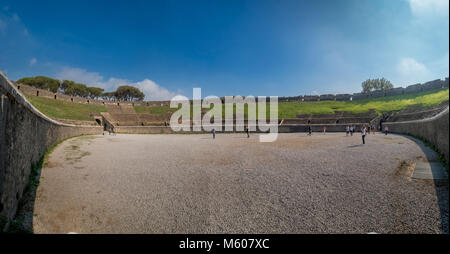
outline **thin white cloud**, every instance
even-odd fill
[[[397,65],[398,77],[398,82],[406,85],[410,84],[423,82],[428,81],[434,78],[429,70],[426,65],[420,62],[413,58],[409,57],[405,57],[400,60]]]
[[[416,73],[424,73],[428,71],[425,65],[419,62],[413,58],[407,57],[409,58],[402,58],[398,64],[398,69],[401,74],[405,74],[406,75]]]
[[[428,16],[439,15],[448,16],[449,10],[449,0],[408,0],[412,13],[417,16]]]
[[[128,85],[136,87],[140,89],[145,95],[145,100],[168,100],[177,95],[176,93],[172,92],[161,86],[149,79],[145,79],[141,81],[137,82],[133,82],[125,79],[116,78],[112,77],[106,80],[104,77],[97,72],[89,72],[84,69],[78,68],[74,68],[64,67],[61,71],[56,74],[56,78],[63,80],[70,80],[88,85],[102,88],[106,91],[112,91],[116,90],[118,86],[124,85]]]
[[[20,21],[20,18],[19,17],[15,12],[12,17],[14,21],[17,21],[15,22]]]
[[[4,6],[3,9],[5,11],[9,11],[9,6]]]
[[[151,100],[155,101],[162,100],[169,100],[176,96],[177,94],[166,89],[166,88],[162,87],[153,81],[148,79],[145,79],[142,81],[130,84],[132,86],[134,86],[140,89],[145,95],[145,100]]]
[[[71,80],[77,82],[86,84],[90,84],[101,83],[103,80],[103,76],[102,76],[97,72],[89,72],[83,69],[79,68],[74,68],[64,67],[58,74],[57,72],[56,78],[63,80]]]
[[[32,66],[36,64],[37,63],[37,59],[36,58],[32,58],[29,62],[29,65]]]

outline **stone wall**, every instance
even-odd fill
[[[383,128],[387,125],[389,132],[406,134],[417,136],[425,139],[435,145],[438,150],[443,153],[446,159],[447,163],[449,162],[449,108],[447,108],[437,115],[430,118],[419,120],[396,122],[386,122],[382,123]]]
[[[85,134],[102,134],[103,128],[99,126],[79,126],[61,123],[49,118],[34,108],[11,82],[7,78],[1,71],[0,74],[0,98],[1,102],[0,121],[0,222],[2,222],[0,229],[4,228],[8,221],[13,218],[17,210],[17,207],[28,181],[32,166],[38,162],[49,148],[60,140],[70,137]]]

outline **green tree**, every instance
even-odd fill
[[[384,78],[379,79],[379,78],[375,79],[369,79],[363,82],[362,83],[362,88],[364,93],[368,93],[372,91],[381,90],[385,90],[393,88],[393,86],[391,82]]]
[[[89,91],[86,85],[78,83],[75,83],[70,85],[66,88],[64,93],[67,95],[74,96],[84,97],[88,97],[89,95]]]
[[[119,86],[115,93],[115,97],[121,100],[128,101],[141,101],[143,100],[145,96],[138,88],[131,86]]]
[[[104,89],[96,87],[87,87],[87,88],[89,95],[90,98],[93,99],[97,98],[102,96],[103,94]]]
[[[42,89],[48,90],[55,93],[57,92],[60,84],[59,80],[54,79],[44,76],[37,76],[35,77],[26,77],[18,80],[16,83],[21,84],[32,86],[37,88]]]
[[[113,100],[115,97],[115,92],[104,92],[102,95],[103,99],[106,100]]]
[[[73,85],[76,84],[74,81],[68,80],[63,80],[62,82],[61,80],[60,86],[61,87],[59,87],[62,93],[66,93],[65,92],[68,87]]]

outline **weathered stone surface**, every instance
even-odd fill
[[[398,88],[394,88],[386,90],[385,91],[385,96],[389,96],[402,95],[404,92],[404,88],[402,87],[396,87]]]
[[[353,96],[350,94],[336,94],[336,101],[346,101],[351,100],[349,99]]]
[[[440,162],[417,162],[415,165],[413,175],[412,173],[412,178],[421,179],[448,179],[448,177],[445,169]]]
[[[382,125],[389,128],[389,132],[400,133],[408,134],[424,138],[436,146],[439,151],[444,154],[444,155],[448,164],[449,160],[449,109],[448,107],[439,114],[433,117],[426,119],[410,121],[394,122],[384,122]]]
[[[365,99],[369,98],[369,94],[367,93],[354,93],[352,96],[352,100]]]
[[[386,96],[385,95],[385,91],[383,90],[376,90],[378,91],[374,91],[370,93],[370,97],[373,98],[377,98]]]
[[[102,134],[103,128],[99,126],[77,126],[58,122],[47,117],[32,106],[12,83],[8,80],[4,74],[0,72],[0,94],[1,100],[0,123],[0,216],[3,222],[7,222],[15,215],[18,205],[28,181],[32,165],[37,163],[44,154],[46,150],[59,141],[69,137],[85,134]],[[2,228],[6,225],[0,225]]]
[[[427,82],[422,85],[422,90],[425,91],[434,90],[442,88],[443,86],[444,81],[439,79],[436,80]]]
[[[323,101],[331,101],[336,99],[336,96],[333,94],[322,94],[324,95],[320,95],[320,100]]]
[[[414,84],[416,85],[411,85],[405,88],[405,93],[415,93],[422,92],[422,85],[420,84]]]
[[[304,101],[318,101],[320,97],[317,95],[306,95],[302,98],[304,98]]]

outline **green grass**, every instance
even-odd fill
[[[168,106],[134,106],[134,108],[137,114],[141,114],[143,113],[161,115],[165,114],[169,111],[174,112],[177,110],[172,108],[171,108]]]
[[[394,96],[370,99],[366,99],[353,101],[330,101],[308,102],[279,102],[278,106],[279,118],[296,118],[298,114],[311,114],[315,115],[320,114],[332,114],[338,111],[345,111],[353,113],[363,113],[373,109],[379,114],[391,111],[396,111],[404,109],[411,105],[421,105],[425,107],[436,105],[444,101],[449,100],[449,89],[439,89],[437,90],[424,92],[420,93]],[[136,113],[142,113],[163,114],[170,110],[175,111],[168,106],[161,107],[157,106],[135,106]],[[225,104],[222,107],[222,115],[225,116]],[[247,116],[247,108],[245,105],[245,119]],[[237,111],[235,105],[233,108],[234,113]],[[269,113],[268,107],[267,109],[267,118]],[[192,114],[192,106],[191,108],[191,116]]]
[[[46,115],[50,117],[60,118],[64,119],[81,120],[87,120],[85,121],[93,120],[89,115],[93,114],[107,111],[105,107],[100,105],[87,104],[67,102],[66,101],[50,99],[48,98],[26,95],[26,98],[40,111]]]
[[[353,113],[363,113],[373,109],[379,114],[391,111],[396,111],[404,109],[411,105],[421,105],[425,107],[436,105],[444,101],[449,100],[449,89],[439,89],[437,90],[424,92],[420,93],[361,100],[351,101],[330,101],[308,102],[279,102],[278,106],[279,118],[296,118],[298,114],[332,114],[338,111],[345,111]],[[78,120],[91,120],[90,115],[94,113],[105,112],[106,108],[104,106],[88,104],[74,103],[33,96],[27,96],[31,103],[42,112],[51,117]],[[176,111],[168,106],[135,106],[134,108],[137,114],[147,113],[163,115],[170,111]],[[225,115],[225,105],[222,106],[223,118]],[[247,117],[247,111],[244,116]],[[268,116],[268,109],[266,111]]]
[[[363,113],[373,109],[379,114],[391,111],[396,111],[404,109],[412,105],[422,105],[423,107],[427,107],[439,104],[444,101],[449,100],[449,89],[438,89],[440,90],[429,91],[420,93],[394,96],[370,99],[366,99],[353,101],[330,101],[308,102],[280,102],[278,106],[279,108],[279,118],[293,118],[297,117],[297,114],[332,114],[338,111],[345,111],[353,113]]]

